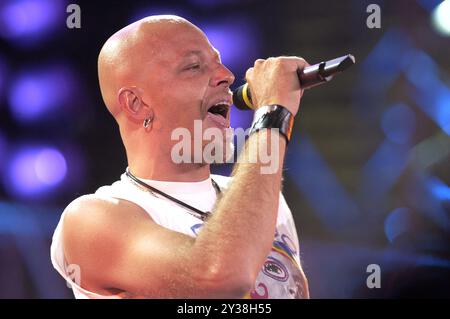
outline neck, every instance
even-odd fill
[[[210,166],[207,164],[174,164],[171,160],[163,159],[159,160],[154,158],[153,159],[145,158],[142,160],[129,158],[128,165],[131,173],[140,178],[162,181],[185,182],[197,182],[209,178],[210,174]]]
[[[152,142],[149,137],[140,135],[142,131],[140,126],[133,130],[129,128],[123,129],[123,125],[119,125],[122,138],[124,142],[128,160],[128,166],[131,173],[140,178],[162,181],[185,182],[196,182],[204,180],[210,177],[210,165],[201,163],[185,163],[177,164],[172,161],[170,150],[163,147],[154,147],[161,138],[161,136],[154,136]],[[152,149],[148,145],[153,145]]]

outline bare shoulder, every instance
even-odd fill
[[[114,230],[116,225],[125,226],[124,223],[132,223],[142,219],[151,220],[149,215],[139,206],[129,201],[108,197],[104,197],[93,194],[82,196],[71,202],[66,208],[64,212],[63,230],[68,232],[75,231],[80,235],[87,232],[94,230],[104,235],[103,231]]]
[[[69,264],[76,264],[82,267],[86,288],[93,288],[104,281],[102,277],[126,247],[134,232],[142,223],[154,224],[149,215],[140,206],[128,201],[94,195],[85,195],[76,199],[67,206],[64,212],[62,231],[65,258]],[[100,273],[98,269],[104,270]]]

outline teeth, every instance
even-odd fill
[[[224,105],[231,106],[231,103],[228,101],[223,100],[225,101],[220,101],[213,105],[213,106]]]

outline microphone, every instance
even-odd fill
[[[355,63],[355,59],[353,55],[349,54],[344,56],[306,67],[302,70],[298,69],[297,72],[302,89],[307,89],[328,82],[337,74],[343,71]],[[233,91],[233,104],[238,108],[242,110],[249,110],[254,109],[251,99],[251,93],[248,87],[248,82]]]

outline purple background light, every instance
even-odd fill
[[[65,8],[65,1],[61,0],[21,0],[17,1],[6,1],[0,8],[0,36],[9,39],[26,40],[26,44],[31,44],[48,35],[57,28],[54,27],[61,22],[64,28]]]
[[[67,172],[67,165],[64,155],[57,149],[49,147],[23,147],[13,154],[9,163],[4,183],[6,189],[12,196],[20,198],[32,198],[36,196],[40,196],[45,193],[49,192],[62,182]]]
[[[74,89],[74,76],[68,68],[59,66],[41,70],[24,72],[17,77],[13,83],[9,93],[9,103],[13,117],[17,120],[23,122],[28,122],[41,119],[52,110],[59,110],[63,108],[73,93]]]
[[[233,128],[243,128],[244,130],[250,127],[253,117],[253,112],[251,111],[242,111],[234,107],[231,108],[230,119],[230,126]]]
[[[47,185],[51,186],[56,185],[62,181],[66,175],[67,169],[66,161],[63,155],[59,151],[52,149],[44,149],[36,156],[35,161],[35,171],[36,175],[41,182]]]
[[[7,67],[6,63],[2,57],[0,55],[0,99],[3,97],[4,91],[6,85],[7,75]],[[0,104],[1,106],[1,102]]]
[[[7,141],[3,134],[0,131],[0,175],[3,175],[3,170],[7,155]]]
[[[207,36],[212,44],[221,54],[223,64],[230,68],[234,73],[238,73],[253,65],[254,61],[258,58],[259,48],[258,34],[255,30],[254,26],[250,20],[235,16],[231,16],[221,20],[208,23],[200,26]]]
[[[71,192],[83,186],[86,181],[86,177],[87,165],[86,160],[88,156],[84,152],[83,148],[69,142],[63,142],[62,144],[58,144],[60,152],[63,154],[66,161],[67,173],[62,183],[58,184],[58,191],[64,192],[69,191]]]

